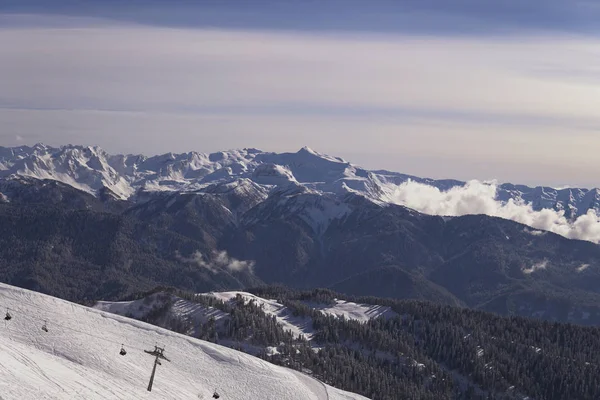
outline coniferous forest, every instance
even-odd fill
[[[173,289],[157,288],[165,301],[143,317],[146,321],[221,344],[251,352],[273,363],[296,369],[315,376],[331,385],[375,399],[600,399],[600,371],[596,355],[600,353],[600,329],[517,317],[505,317],[483,312],[425,302],[346,296],[327,290],[298,291],[280,287],[264,287],[249,291],[262,298],[275,299],[288,308],[296,318],[304,318],[312,324],[313,338],[295,337],[278,325],[275,317],[266,313],[252,300],[248,301],[239,295],[228,303],[208,296],[192,294]],[[330,304],[335,299],[388,306],[398,315],[392,318],[377,318],[365,323],[324,314],[308,304]],[[213,318],[197,326],[169,312],[170,300],[175,296],[227,313],[229,317],[218,322]],[[130,297],[130,299],[147,297],[151,292]],[[271,347],[277,348],[276,352],[266,350]]]

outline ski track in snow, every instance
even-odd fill
[[[3,400],[33,399],[210,399],[215,388],[224,400],[277,400],[366,399],[361,396],[335,389],[301,373],[277,366],[243,353],[217,345],[188,337],[138,321],[78,305],[30,291],[0,284],[0,306],[10,308],[13,319],[0,324],[0,392]],[[142,350],[152,350],[155,344],[165,347],[165,354],[171,361],[158,366],[152,393],[146,390],[154,359]],[[118,354],[122,342],[129,353],[123,357]],[[41,327],[46,319],[49,332],[42,332]]]

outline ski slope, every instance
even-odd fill
[[[78,305],[30,291],[0,284],[0,307],[8,308],[13,317],[10,321],[3,321],[0,330],[0,396],[2,400],[29,399],[211,399],[215,388],[224,400],[243,400],[330,399],[335,400],[366,399],[361,396],[335,389],[299,372],[276,366],[246,354],[217,345],[185,336],[135,320]],[[158,366],[152,392],[146,391],[154,359],[142,350],[152,350],[156,344],[165,348],[165,354],[171,361]],[[125,357],[118,354],[122,342],[128,352]],[[49,332],[41,331],[45,320]]]

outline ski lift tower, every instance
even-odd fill
[[[155,345],[155,349],[153,351],[143,350],[147,353],[153,356],[155,356],[155,360],[152,372],[147,390],[150,392],[152,389],[154,379],[157,365],[161,365],[160,360],[161,359],[170,362],[170,360],[164,356],[164,348],[159,347]]]

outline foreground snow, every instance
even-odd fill
[[[22,399],[210,399],[214,390],[218,390],[223,400],[286,399],[364,399],[364,397],[338,390],[300,373],[273,365],[254,357],[217,345],[194,339],[134,320],[92,309],[26,290],[0,284],[0,305],[11,310],[14,319],[4,322],[0,330],[0,396],[3,400]],[[165,354],[171,361],[158,366],[153,391],[148,393],[146,389],[154,358],[142,351],[154,348],[155,343],[165,348]],[[118,354],[122,342],[129,353],[125,357]],[[42,331],[41,326],[47,320],[48,333]]]

